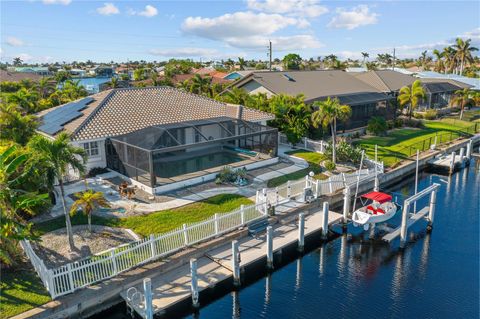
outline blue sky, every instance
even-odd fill
[[[89,59],[96,61],[163,60],[173,57],[209,60],[241,57],[266,59],[268,40],[273,41],[274,57],[281,57],[290,52],[298,53],[305,58],[323,56],[333,53],[344,58],[360,58],[360,52],[366,51],[373,57],[380,52],[391,52],[395,46],[400,57],[417,57],[423,49],[430,52],[435,48],[441,48],[458,36],[471,38],[476,46],[480,45],[480,1],[375,1],[262,0],[186,1],[132,1],[42,0],[8,1],[1,0],[1,37],[0,45],[2,61],[9,61],[16,56],[21,56],[25,62],[82,61]]]

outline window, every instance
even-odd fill
[[[89,157],[96,156],[100,155],[99,154],[98,142],[97,141],[93,141],[93,142],[84,143],[83,146],[86,153]]]

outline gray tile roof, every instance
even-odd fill
[[[72,134],[72,140],[88,140],[124,134],[150,126],[226,116],[237,117],[239,106],[222,103],[209,98],[194,94],[170,87],[148,87],[144,88],[112,89],[93,95],[94,101],[87,106],[83,111],[84,116],[64,125],[64,130]],[[248,108],[241,108],[242,119],[249,121],[261,121],[275,118],[271,114]],[[39,113],[39,118],[48,112]]]
[[[340,70],[321,70],[319,71],[283,71],[261,72],[254,72],[233,85],[240,87],[253,80],[275,94],[284,94],[293,95],[304,94],[306,103],[330,96],[336,96],[361,93],[382,93],[383,91],[360,80],[348,73]]]
[[[391,70],[378,70],[376,71],[370,71],[362,73],[354,74],[356,78],[370,85],[375,87],[383,92],[392,92],[400,90],[404,86],[409,86],[417,79],[412,76]]]

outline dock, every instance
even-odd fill
[[[162,314],[169,308],[192,297],[191,285],[192,281],[190,264],[185,264],[172,271],[162,274],[151,279],[152,302],[153,314]],[[232,257],[232,245],[228,243],[208,251],[196,260],[197,268],[196,272],[198,293],[221,282],[230,279],[234,276]],[[240,256],[239,265],[241,269],[267,258],[267,237],[264,233],[256,237],[248,236],[238,239],[238,245]],[[287,223],[273,225],[273,253],[279,252],[288,246],[297,244],[299,239],[299,228],[297,219]],[[143,287],[139,284],[121,293],[121,297],[125,300],[128,306],[143,318],[147,318],[145,310],[145,301],[142,297]],[[317,211],[305,216],[304,223],[304,236],[307,237],[322,230],[323,212],[320,207]],[[329,210],[328,217],[328,225],[335,224],[342,220],[343,215]]]
[[[445,173],[452,174],[462,168],[469,165],[472,156],[473,140],[470,140],[467,146],[465,155],[465,148],[461,148],[458,156],[454,151],[450,154],[444,154],[437,156],[433,158],[428,162],[430,169],[439,171],[441,173]]]

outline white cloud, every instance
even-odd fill
[[[48,5],[55,4],[68,5],[70,4],[72,0],[42,0],[43,3]]]
[[[265,49],[268,45],[271,40],[274,51],[298,50],[305,49],[314,48],[318,48],[323,47],[322,43],[312,35],[294,35],[292,36],[275,36],[271,37],[261,36],[253,36],[242,38],[232,38],[227,41],[228,44],[235,47],[249,49]]]
[[[328,24],[327,27],[338,28],[344,28],[350,30],[363,26],[374,24],[378,23],[378,14],[371,12],[369,7],[366,5],[358,5],[349,11],[344,8],[337,8],[336,13],[337,13]]]
[[[219,51],[215,49],[186,47],[185,48],[165,49],[153,49],[149,51],[150,54],[165,57],[210,57],[218,55]]]
[[[8,36],[10,37],[7,37],[6,42],[8,45],[15,47],[19,47],[24,45],[25,43],[20,39],[12,36]]]
[[[152,17],[157,15],[158,14],[158,10],[153,6],[150,5],[146,5],[144,10],[138,13],[138,15],[148,17]]]
[[[104,3],[104,5],[103,6],[96,9],[96,12],[99,14],[109,16],[107,15],[112,15],[119,14],[120,12],[120,10],[112,3]]]
[[[310,18],[317,17],[328,12],[328,9],[324,6],[319,5],[320,0],[247,0],[248,8],[259,11],[270,13],[293,15]]]

